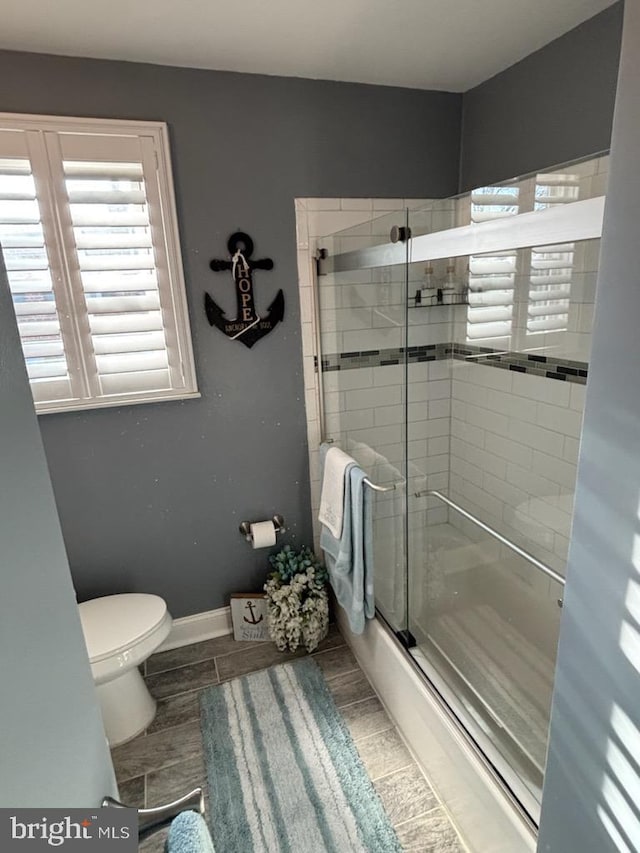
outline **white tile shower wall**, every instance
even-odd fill
[[[570,532],[579,440],[581,428],[585,386],[464,362],[457,361],[453,364],[450,470],[450,497],[555,570],[564,573]],[[449,520],[477,540],[478,532],[452,511]],[[519,573],[530,579],[538,573],[526,568],[520,559]],[[549,582],[536,577],[536,587]]]
[[[470,363],[451,361],[409,364],[407,386],[409,415],[407,451],[410,465],[409,495],[430,489],[449,490],[450,496],[557,570],[565,570],[584,392],[582,386]],[[404,453],[404,366],[390,365],[325,373],[325,432],[359,459],[377,482],[391,482],[402,474]],[[403,283],[385,271],[350,273],[347,281],[322,281],[323,354],[402,345],[402,337],[395,341],[404,315]],[[297,200],[301,311],[313,513],[317,548],[317,512],[320,488],[317,449],[320,439],[317,376],[312,358],[316,355],[315,318],[311,263],[317,230],[336,230],[354,223],[356,216],[371,217],[374,207],[359,199],[351,209],[347,201],[323,200],[322,218],[315,217],[312,200]],[[376,497],[376,554],[387,571],[378,584],[391,616],[404,608],[404,495],[392,493]],[[466,307],[410,310],[409,345],[466,339]],[[433,499],[411,497],[408,522],[411,553],[418,557],[425,552],[425,527],[450,521],[476,542],[479,530]],[[496,553],[522,580],[554,601],[558,587],[492,541],[483,541],[482,554]],[[573,293],[575,301],[592,299],[594,277],[583,276]],[[597,266],[597,248],[588,243],[584,268]],[[425,272],[417,265],[411,266],[409,292]],[[374,229],[367,225],[356,239],[369,240]],[[367,455],[373,447],[384,461]],[[413,566],[413,577],[420,574],[421,566]]]
[[[313,257],[319,238],[348,228],[350,234],[333,239],[333,251],[347,251],[389,239],[390,218],[385,213],[424,206],[429,200],[415,199],[364,199],[306,198],[296,200],[297,239],[305,395],[315,547],[318,548],[317,514],[320,488],[318,454],[322,431],[320,422],[318,376],[313,365],[317,353],[315,296],[313,289]],[[397,365],[335,372],[325,375],[325,431],[339,443],[364,444],[374,447],[390,464],[402,466],[403,442],[403,368]],[[404,306],[402,272],[395,277],[388,271],[349,273],[348,282],[335,283],[327,279],[322,282],[319,320],[323,354],[403,346]],[[388,516],[388,503],[376,502],[381,517]]]
[[[405,433],[404,366],[400,364],[327,372],[324,377],[325,434],[357,458],[375,482],[387,484],[404,480]],[[387,240],[392,216],[354,226],[358,216],[379,217],[382,211],[421,204],[412,200],[339,200],[322,200],[318,211],[316,199],[297,201],[302,325],[315,548],[319,550],[317,516],[320,486],[317,448],[321,432],[318,413],[317,376],[313,368],[313,355],[317,356],[311,259],[318,237],[350,226],[348,235],[334,238],[329,244],[332,251],[347,251]],[[405,346],[406,289],[403,269],[389,268],[322,278],[318,302],[322,355]],[[410,409],[409,446],[410,481],[408,487],[411,495],[429,488],[448,489],[450,390],[450,365],[426,362],[410,365],[408,396]],[[405,562],[406,490],[376,495],[374,506],[374,540],[377,600],[389,622],[402,628],[406,603]],[[435,310],[421,308],[409,313],[409,346],[450,341],[452,310],[441,306]],[[412,555],[422,555],[425,527],[446,521],[447,509],[426,498],[411,499],[408,523]],[[409,290],[420,287],[423,268],[414,264]],[[422,226],[433,227],[432,216]]]
[[[295,200],[297,239],[297,251],[302,344],[308,445],[313,507],[315,537],[317,546],[317,530],[315,518],[317,514],[319,473],[318,448],[321,436],[318,383],[313,359],[317,356],[316,328],[317,323],[313,283],[314,255],[317,237],[358,224],[372,217],[372,199],[358,200],[363,206],[356,209],[343,208],[339,198],[301,198]]]

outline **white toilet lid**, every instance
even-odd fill
[[[158,627],[167,613],[166,602],[157,595],[132,593],[107,596],[80,603],[79,610],[87,649],[91,663],[115,654],[144,639]]]

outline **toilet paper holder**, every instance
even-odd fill
[[[286,531],[286,527],[284,525],[284,517],[276,513],[272,518],[275,530],[276,536]],[[251,531],[251,522],[243,521],[239,526],[239,531],[245,538],[250,543],[254,540]]]

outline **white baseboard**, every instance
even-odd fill
[[[232,632],[231,616],[229,606],[218,609],[174,619],[171,631],[164,643],[159,647],[158,651],[163,651],[222,636]]]
[[[458,828],[470,853],[535,853],[535,837],[511,805],[500,788],[438,703],[434,695],[416,671],[406,654],[378,619],[368,621],[363,635],[351,634],[344,609],[337,607],[336,612],[340,629],[399,731]]]

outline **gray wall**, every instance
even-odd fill
[[[619,2],[503,72],[465,93],[463,101],[463,121],[460,190],[464,191],[488,182],[514,177],[539,169],[596,153],[609,148],[619,54],[623,3]]]
[[[0,598],[0,764],[0,807],[98,806],[104,794],[115,794],[115,783],[85,646],[41,438],[33,405],[6,278],[0,268],[0,556],[1,593]]]
[[[118,591],[150,591],[165,596],[175,617],[225,605],[229,592],[260,588],[268,568],[265,551],[253,552],[237,531],[239,522],[284,514],[293,542],[312,544],[297,285],[294,196],[446,196],[457,191],[461,95],[171,68],[137,64],[0,52],[0,111],[162,120],[169,123],[183,252],[201,400],[40,417],[40,422],[73,576],[80,599]],[[285,322],[250,351],[208,326],[202,307],[205,289],[230,312],[235,308],[230,277],[210,272],[208,259],[224,255],[228,235],[239,228],[254,236],[257,256],[273,257],[275,270],[256,274],[257,307],[265,308],[281,286],[287,302]]]
[[[549,753],[543,798],[539,850],[560,853],[599,853],[617,850],[640,850],[640,809],[638,798],[640,739],[640,380],[638,369],[638,321],[640,317],[640,289],[638,275],[638,244],[640,213],[640,180],[637,161],[640,148],[640,79],[637,61],[640,50],[640,1],[627,0],[620,77],[613,134],[610,177],[604,224],[590,370],[576,494],[575,513],[553,704]],[[609,820],[622,841],[615,839],[604,825]]]

